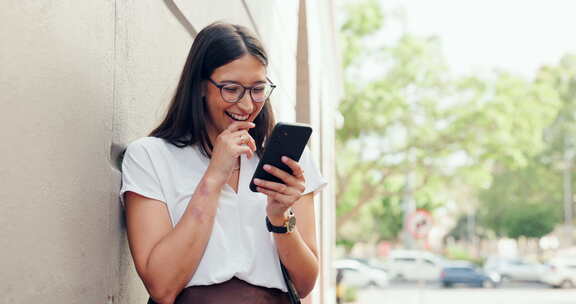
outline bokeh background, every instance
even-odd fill
[[[337,268],[343,275],[339,294],[344,301],[363,303],[459,303],[465,298],[468,303],[508,303],[516,299],[526,303],[573,303],[575,295],[570,290],[576,283],[576,255],[574,223],[574,161],[576,138],[576,40],[570,32],[576,25],[570,14],[576,7],[573,1],[384,1],[339,1],[338,24],[341,37],[345,94],[339,108],[344,123],[336,132],[338,159],[336,163],[337,173],[336,209]]]

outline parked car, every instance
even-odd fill
[[[549,261],[547,269],[542,276],[542,282],[552,287],[557,288],[574,288],[576,285],[576,258],[558,258]]]
[[[541,281],[542,276],[546,269],[545,265],[538,263],[533,263],[518,259],[507,259],[496,257],[489,257],[484,266],[484,270],[489,273],[494,272],[499,274],[504,282],[509,281]]]
[[[363,264],[372,268],[375,268],[385,272],[388,273],[388,271],[387,264],[383,263],[381,260],[377,259],[354,258],[346,258],[348,259],[357,261]]]
[[[342,272],[342,285],[362,288],[367,287],[380,287],[380,288],[388,286],[389,282],[387,273],[379,269],[371,267],[361,262],[350,259],[343,259],[334,261],[334,266],[337,270]]]
[[[440,282],[443,287],[451,287],[454,285],[459,284],[471,286],[484,287],[490,288],[499,286],[500,278],[497,274],[488,275],[469,262],[454,262],[444,267],[441,272],[440,278]]]
[[[396,280],[422,281],[438,281],[443,265],[443,259],[438,256],[426,251],[412,250],[395,250],[390,252],[386,266],[388,270],[389,277]]]

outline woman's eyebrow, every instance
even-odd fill
[[[233,80],[223,80],[219,82],[222,83],[229,83],[238,84],[242,84],[241,82]],[[253,82],[252,83],[252,84],[256,84],[265,83],[268,81],[264,80],[258,80]]]

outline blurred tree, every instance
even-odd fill
[[[344,56],[344,65],[347,72],[345,82],[346,98],[340,105],[340,111],[345,116],[344,126],[337,131],[338,150],[342,159],[337,167],[338,192],[337,197],[338,207],[337,211],[339,228],[358,214],[361,208],[371,203],[378,204],[381,198],[395,196],[404,185],[403,176],[408,170],[415,171],[425,169],[425,165],[414,166],[406,160],[406,154],[417,139],[408,137],[406,133],[413,129],[415,133],[428,132],[430,123],[435,123],[430,119],[436,110],[432,104],[445,86],[446,81],[442,79],[446,69],[441,60],[438,41],[433,38],[422,38],[404,34],[394,45],[388,46],[381,45],[369,47],[384,22],[380,10],[376,1],[367,1],[348,7],[348,18],[343,24],[341,30],[345,47]],[[378,63],[383,73],[376,80],[364,81],[356,75],[361,65],[367,62]],[[429,180],[418,176],[419,182],[415,189],[421,189]],[[421,111],[421,122],[415,122],[415,116]],[[398,219],[386,217],[387,222]],[[391,215],[386,213],[381,216]]]
[[[394,240],[402,229],[403,225],[404,212],[401,205],[401,201],[395,196],[388,196],[390,197],[385,197],[380,200],[380,205],[376,204],[373,206],[371,214],[374,219],[377,232],[381,240]]]
[[[558,65],[554,66],[546,66],[542,67],[537,75],[536,82],[538,85],[549,86],[556,92],[557,96],[561,103],[561,107],[553,123],[546,129],[545,136],[548,143],[547,156],[555,160],[564,160],[564,153],[567,149],[574,150],[576,146],[576,54],[568,54],[562,57]]]
[[[483,78],[477,77],[452,78],[442,55],[440,41],[434,37],[421,37],[401,32],[396,39],[384,32],[384,22],[399,21],[382,13],[376,0],[369,0],[347,6],[341,28],[343,44],[345,96],[338,108],[344,117],[343,125],[336,133],[338,160],[336,168],[337,184],[337,234],[340,239],[361,238],[360,234],[378,234],[378,239],[394,239],[401,227],[402,215],[400,199],[409,174],[412,180],[411,195],[419,208],[429,200],[440,206],[451,192],[460,190],[455,185],[465,185],[470,188],[489,187],[494,168],[520,168],[527,165],[530,158],[541,152],[544,147],[541,135],[542,129],[550,123],[558,109],[558,98],[548,85],[536,86],[530,81],[501,72]],[[346,233],[343,228],[355,218],[355,222],[346,228],[355,233]]]
[[[557,93],[562,105],[560,110],[554,121],[545,133],[545,137],[549,145],[546,155],[549,161],[555,163],[562,171],[563,179],[564,223],[569,230],[573,229],[574,213],[573,175],[574,167],[574,158],[576,151],[576,54],[569,54],[562,57],[558,65],[554,67],[547,66],[542,68],[538,73],[537,83],[542,84],[547,84],[554,88]],[[572,232],[567,232],[568,241],[571,245],[574,241]]]
[[[481,225],[495,232],[497,236],[513,238],[523,237],[539,238],[551,232],[561,219],[562,201],[562,177],[536,159],[529,166],[513,170],[508,170],[496,174],[490,188],[480,192],[481,205],[479,211]]]
[[[455,240],[459,241],[462,240],[466,240],[470,241],[470,235],[468,222],[469,220],[469,216],[467,215],[460,215],[457,220],[455,225],[450,231],[447,236],[451,237]]]
[[[539,238],[552,231],[555,226],[560,223],[562,218],[564,186],[562,170],[573,170],[572,166],[565,164],[567,151],[574,151],[576,138],[576,55],[567,55],[562,58],[557,66],[545,66],[540,69],[532,86],[543,92],[548,92],[541,98],[547,98],[557,104],[555,115],[547,127],[542,128],[542,135],[545,139],[545,147],[538,157],[534,157],[529,160],[528,166],[516,169],[502,168],[495,173],[494,180],[490,188],[481,192],[480,196],[482,203],[480,208],[481,222],[485,227],[494,231],[497,235],[515,238],[522,236]],[[572,194],[568,196],[571,204]]]

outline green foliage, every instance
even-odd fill
[[[466,249],[456,246],[451,246],[447,248],[446,249],[446,258],[452,260],[458,260],[471,262],[477,266],[482,266],[484,262],[484,260],[480,258],[476,258],[471,255],[470,254]]]
[[[404,212],[403,212],[400,200],[396,197],[385,197],[380,200],[380,204],[375,204],[371,213],[375,220],[375,225],[379,236],[379,240],[395,240],[402,229],[403,225]]]
[[[576,117],[576,55],[567,55],[562,58],[557,66],[546,66],[541,69],[532,85],[532,90],[538,92],[539,99],[546,103],[556,105],[548,108],[547,117],[553,112],[554,118],[540,121],[541,124],[549,121],[548,125],[539,125],[533,132],[540,132],[540,136],[546,139],[542,144],[541,152],[538,157],[532,157],[526,166],[521,168],[503,168],[495,174],[494,181],[490,188],[480,193],[481,205],[481,221],[484,226],[494,231],[497,235],[515,238],[522,236],[539,238],[552,231],[557,224],[561,222],[563,195],[562,172],[557,168],[564,168],[564,158],[567,151],[575,151]],[[539,113],[532,113],[528,122],[537,121]],[[522,116],[531,114],[523,110]]]
[[[358,289],[350,286],[345,286],[344,289],[343,303],[353,303],[357,301],[358,297]]]
[[[562,204],[562,184],[561,175],[535,160],[532,164],[523,168],[497,173],[490,188],[481,192],[479,197],[481,201],[480,214],[480,221],[483,226],[492,230],[499,236],[517,238],[521,236],[538,238],[550,233],[561,218]]]
[[[336,246],[338,247],[342,247],[348,252],[352,249],[355,243],[354,241],[349,240],[341,238],[336,241]]]
[[[357,77],[351,72],[345,80],[345,97],[339,105],[339,111],[345,115],[344,126],[337,131],[337,137],[340,142],[345,142],[370,136],[389,136],[400,128],[410,127],[422,132],[412,132],[423,137],[431,133],[428,128],[432,124],[436,123],[436,118],[443,113],[435,106],[439,96],[444,95],[447,88],[448,80],[444,79],[446,68],[439,50],[438,40],[406,35],[398,40],[396,45],[383,47],[379,53],[380,62],[374,63],[381,65],[384,75],[380,78],[367,84],[359,83]]]
[[[336,209],[338,239],[351,241],[366,240],[394,240],[402,227],[403,212],[400,199],[409,175],[412,185],[410,190],[417,205],[432,211],[457,195],[459,204],[469,205],[476,201],[479,189],[486,189],[481,194],[482,223],[499,234],[514,237],[522,235],[535,236],[550,230],[558,221],[558,188],[562,185],[545,165],[559,158],[556,146],[565,147],[566,142],[576,143],[569,135],[575,134],[576,108],[576,56],[566,56],[558,67],[545,67],[534,81],[500,71],[483,77],[473,75],[457,78],[451,75],[441,52],[441,42],[436,37],[422,37],[403,32],[396,40],[381,39],[385,24],[396,21],[382,12],[376,0],[368,0],[348,5],[340,30],[343,39],[344,97],[338,107],[344,118],[343,126],[336,131],[336,147],[338,151]],[[371,78],[363,77],[362,68],[366,66],[378,66],[378,75]],[[531,194],[522,196],[506,188],[529,189]],[[528,227],[521,227],[530,219],[538,219]],[[530,185],[530,178],[536,182]]]
[[[369,0],[362,2],[348,5],[346,9],[348,12],[347,19],[340,28],[341,40],[344,45],[343,60],[344,66],[347,67],[354,63],[359,58],[363,57],[363,50],[365,49],[363,39],[379,30],[383,24],[383,18],[382,11],[377,1],[375,0]]]
[[[561,103],[561,108],[553,123],[547,128],[545,134],[548,144],[548,148],[547,153],[551,159],[558,160],[563,158],[565,150],[576,150],[576,54],[568,54],[563,57],[557,66],[546,66],[540,69],[537,78],[536,84],[542,87],[549,88],[556,94]]]
[[[374,231],[378,236],[377,241],[393,241],[397,239],[402,230],[405,213],[402,207],[402,202],[398,196],[389,196],[380,199],[378,202],[367,207],[374,221]],[[442,204],[429,197],[422,197],[421,199],[417,199],[417,208],[432,211]]]
[[[448,235],[456,240],[465,240],[469,239],[469,230],[467,222],[470,218],[466,215],[462,215],[460,216],[459,216],[455,226],[454,226],[448,234]]]

